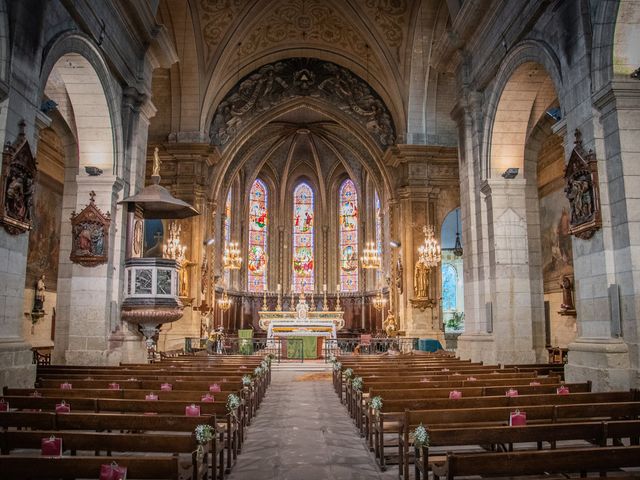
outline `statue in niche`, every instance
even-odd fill
[[[576,128],[575,135],[575,145],[564,172],[565,187],[564,191],[570,205],[569,222],[570,226],[569,233],[583,239],[589,239],[601,226],[601,220],[597,163],[593,151],[586,152],[582,145],[582,133]]]
[[[72,245],[70,257],[71,261],[87,267],[91,267],[106,263],[108,259],[108,242],[110,222],[110,213],[104,214],[95,204],[95,198],[96,194],[92,191],[90,194],[90,203],[79,213],[72,212],[71,218],[72,230]]]
[[[40,317],[44,315],[44,305],[46,294],[45,276],[43,273],[36,283],[36,288],[33,307],[32,312],[32,316],[38,316]]]
[[[560,286],[562,290],[562,294],[563,298],[559,313],[562,315],[576,315],[576,311],[573,299],[573,283],[568,275],[563,276],[561,281]]]
[[[19,123],[20,132],[16,140],[13,144],[9,142],[4,146],[0,187],[3,191],[0,200],[0,221],[8,233],[15,235],[25,232],[31,228],[32,206],[34,198],[35,180],[37,172],[36,161],[32,154],[25,132],[25,121]]]
[[[418,261],[415,265],[414,270],[414,296],[419,299],[425,299],[429,298],[429,268],[422,262]]]
[[[388,337],[392,338],[397,336],[397,325],[395,317],[392,312],[389,312],[388,315],[383,324],[383,327]]]

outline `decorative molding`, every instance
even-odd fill
[[[343,13],[335,10],[331,5],[321,0],[292,0],[275,7],[271,13],[264,16],[261,22],[251,28],[251,33],[243,39],[240,55],[249,56],[255,53],[260,49],[266,49],[275,45],[297,43],[301,41],[320,44],[324,46],[331,45],[356,54],[364,58],[367,53],[367,43],[360,33],[346,21]]]
[[[206,47],[205,59],[210,59],[213,53],[225,35],[229,27],[237,17],[241,10],[244,2],[240,0],[217,1],[207,0],[200,0],[199,5],[199,10],[201,29],[203,42]]]
[[[0,222],[8,233],[15,235],[21,234],[32,228],[32,206],[34,198],[37,169],[36,159],[33,155],[25,133],[25,123],[23,119],[19,124],[19,134],[14,143],[7,142],[3,150],[1,175]]]
[[[380,32],[385,42],[392,51],[398,61],[401,61],[401,48],[404,42],[408,21],[408,17],[411,11],[408,7],[408,0],[398,0],[394,1],[382,0],[365,0],[364,5],[369,17],[373,20],[377,28]]]
[[[110,217],[109,213],[104,214],[95,204],[95,191],[90,191],[90,203],[77,215],[75,211],[71,213],[72,235],[72,247],[70,255],[70,259],[73,263],[77,263],[86,267],[92,267],[106,263],[108,259]]]
[[[597,230],[601,228],[600,196],[596,156],[591,149],[587,153],[582,146],[582,135],[579,129],[575,129],[575,145],[564,173],[565,185],[565,192],[570,204],[570,225],[569,234],[585,240],[591,238]]]
[[[395,127],[390,113],[382,99],[366,82],[348,70],[333,63],[313,58],[296,57],[265,65],[246,76],[229,92],[218,106],[210,128],[211,144],[221,146],[226,145],[246,123],[279,105],[300,97],[311,97],[324,100],[349,116],[365,128],[382,148],[394,144],[396,136]]]

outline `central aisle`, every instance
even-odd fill
[[[229,480],[331,480],[388,479],[397,477],[397,471],[394,467],[385,472],[380,472],[366,446],[334,391],[330,378],[319,379],[323,374],[310,372],[280,371],[275,367],[272,373],[272,382],[258,413],[249,429],[249,433],[238,462],[229,476]],[[312,374],[315,380],[307,380]]]

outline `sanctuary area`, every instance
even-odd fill
[[[176,478],[285,479],[512,477],[640,476],[640,91],[640,0],[0,0],[0,387],[0,477],[5,478]]]

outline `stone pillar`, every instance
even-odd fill
[[[636,388],[640,383],[639,367],[640,293],[640,202],[638,198],[640,145],[635,127],[640,124],[640,82],[632,79],[616,79],[593,95],[594,106],[600,111],[602,143],[596,142],[603,220],[603,229],[588,240],[573,239],[577,302],[578,336],[570,346],[566,375],[569,381],[591,380],[595,391]],[[615,299],[608,289],[610,285],[618,286],[620,307],[617,313]],[[612,328],[612,321],[618,315],[621,320],[621,337]],[[612,252],[604,255],[604,249]]]
[[[482,189],[486,202],[490,262],[488,276],[491,294],[491,306],[487,311],[490,332],[494,338],[493,343],[494,361],[502,363],[535,363],[536,357],[533,348],[533,300],[531,291],[527,220],[526,179],[492,179],[485,180]]]

